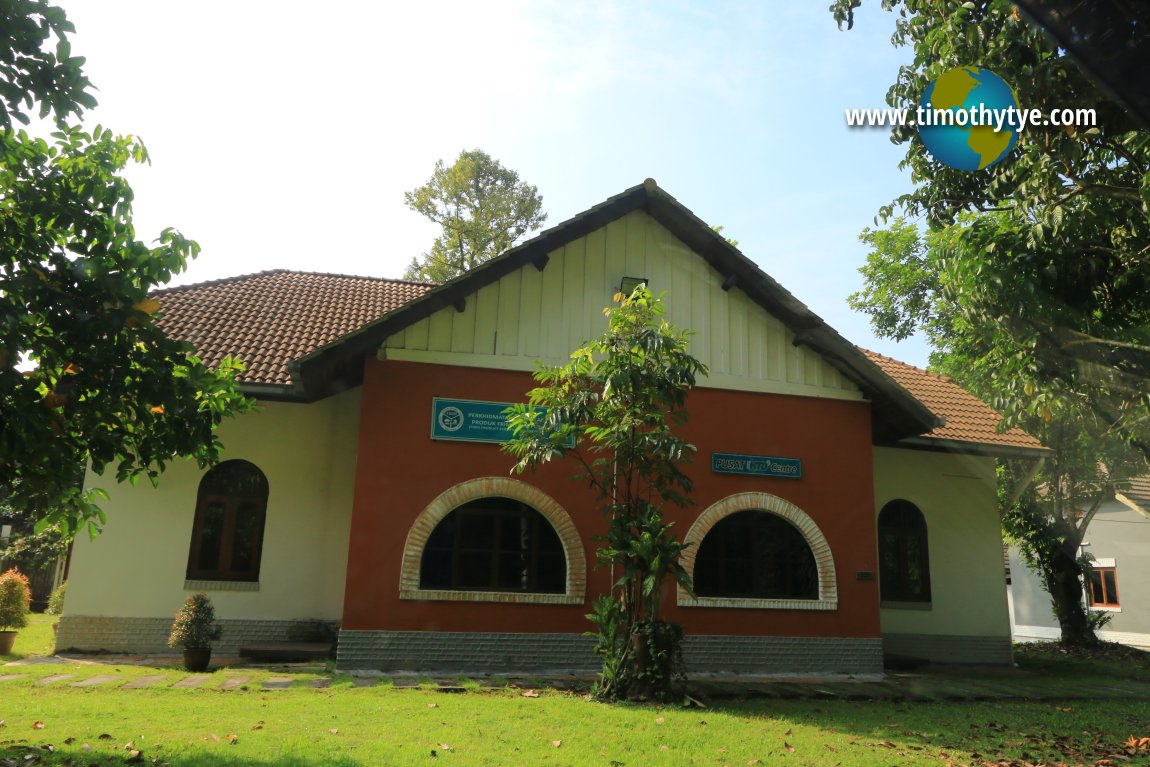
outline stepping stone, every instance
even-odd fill
[[[290,687],[293,680],[291,677],[270,677],[263,682],[263,689],[268,690],[280,690],[287,689]]]
[[[37,681],[37,686],[44,686],[69,679],[75,678],[77,674],[59,674],[45,677]]]
[[[151,687],[163,680],[167,679],[167,675],[148,675],[133,680],[124,685],[121,689],[141,689]]]
[[[224,690],[232,690],[247,684],[251,679],[251,677],[245,676],[233,676],[226,679],[219,685],[219,689]]]
[[[365,687],[374,687],[378,685],[379,679],[375,677],[353,677],[353,686],[362,688]]]
[[[12,681],[15,680],[22,679],[28,676],[27,674],[11,674],[7,675],[0,675],[0,682]]]
[[[321,689],[330,688],[332,684],[332,678],[318,678],[308,681],[307,687],[314,689]]]
[[[418,679],[409,678],[393,679],[393,689],[416,689],[420,688],[420,683]]]
[[[109,674],[98,675],[85,680],[74,682],[69,686],[84,688],[102,685],[121,679],[121,675]]]
[[[212,678],[210,675],[192,675],[179,680],[171,687],[184,689],[197,687]]]

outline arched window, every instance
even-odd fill
[[[210,470],[200,482],[187,570],[187,579],[258,582],[269,484],[263,472],[252,463],[242,460],[230,460],[221,463]]]
[[[433,590],[547,593],[566,593],[566,558],[563,545],[555,530],[541,513],[525,503],[506,497],[486,497],[472,500],[448,513],[434,529],[428,539],[421,558],[419,588]]]
[[[930,602],[931,598],[927,528],[924,516],[916,506],[908,501],[899,499],[887,503],[880,512],[878,519],[878,536],[880,592],[882,600],[906,602]]]
[[[818,573],[815,558],[804,536],[791,524],[775,514],[761,510],[746,510],[725,517],[712,527],[700,545],[695,560],[694,585],[697,596],[754,599],[818,599]]]

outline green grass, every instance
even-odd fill
[[[1113,648],[1087,655],[1063,655],[1054,648],[1032,648],[1019,653],[1020,665],[1033,673],[1017,676],[922,675],[907,679],[907,692],[968,685],[1090,691],[1091,699],[1000,702],[785,700],[718,701],[707,708],[604,705],[539,686],[540,697],[523,697],[520,687],[480,688],[472,681],[459,680],[466,693],[446,694],[427,688],[395,689],[386,679],[377,687],[355,688],[350,677],[335,675],[330,689],[309,689],[306,684],[324,673],[296,673],[290,690],[263,691],[261,681],[284,673],[273,669],[234,668],[216,671],[202,689],[174,689],[169,685],[188,675],[177,668],[82,662],[5,666],[0,673],[26,675],[0,684],[0,764],[81,765],[166,764],[175,767],[270,767],[412,765],[563,765],[613,767],[680,765],[785,765],[885,767],[892,765],[997,765],[1015,767],[1031,764],[1093,765],[1109,757],[1117,764],[1150,764],[1150,739],[1144,751],[1125,752],[1126,738],[1150,736],[1150,697],[1139,693],[1150,679],[1150,656]],[[122,683],[146,674],[164,676],[156,687],[127,691],[111,685],[82,690],[68,684],[98,674],[119,674]],[[222,692],[218,685],[237,674],[250,678],[245,688]],[[71,679],[42,686],[35,682],[56,674],[74,674]]]
[[[337,767],[440,764],[493,765],[528,764],[630,766],[794,764],[832,767],[839,764],[860,766],[978,764],[985,760],[1019,760],[1091,764],[1117,749],[1128,736],[1150,735],[1150,702],[1092,701],[1065,705],[1046,703],[909,703],[781,700],[731,701],[707,709],[596,704],[573,695],[544,691],[539,698],[524,698],[516,688],[449,695],[421,689],[363,688],[220,691],[211,689],[85,690],[64,686],[40,687],[19,681],[0,683],[0,718],[5,720],[0,760],[20,757],[26,748],[35,748],[44,765],[122,765],[136,748],[148,764],[153,758],[177,767],[228,765],[333,765]]]
[[[35,613],[28,616],[28,625],[24,628],[19,630],[13,647],[13,653],[6,655],[0,655],[0,661],[11,661],[30,656],[50,655],[54,650],[55,639],[51,624],[58,622],[59,616]]]

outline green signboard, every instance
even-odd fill
[[[440,398],[433,398],[431,438],[437,440],[498,443],[503,443],[514,438],[503,411],[512,405],[507,403]],[[574,447],[574,439],[568,439],[567,447]],[[546,408],[537,408],[542,412]]]
[[[711,467],[713,472],[720,473],[772,477],[793,478],[797,479],[802,477],[801,459],[713,452],[711,456]]]

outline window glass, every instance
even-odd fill
[[[880,591],[882,600],[920,602],[931,602],[928,541],[925,517],[915,505],[903,500],[894,500],[882,508],[878,520],[878,540]]]
[[[561,541],[552,526],[538,511],[523,503],[508,498],[485,498],[470,502],[450,512],[437,526],[430,536],[421,559],[420,587],[425,589],[482,590],[521,592],[564,593],[566,586],[566,561]]]
[[[818,599],[818,572],[813,552],[800,531],[780,516],[759,510],[748,510],[725,517],[711,529],[701,543],[695,561],[694,584],[698,596],[760,599]]]
[[[209,471],[200,482],[187,570],[188,579],[209,580],[258,581],[268,494],[268,482],[262,471],[252,463],[240,459],[221,463]]]

